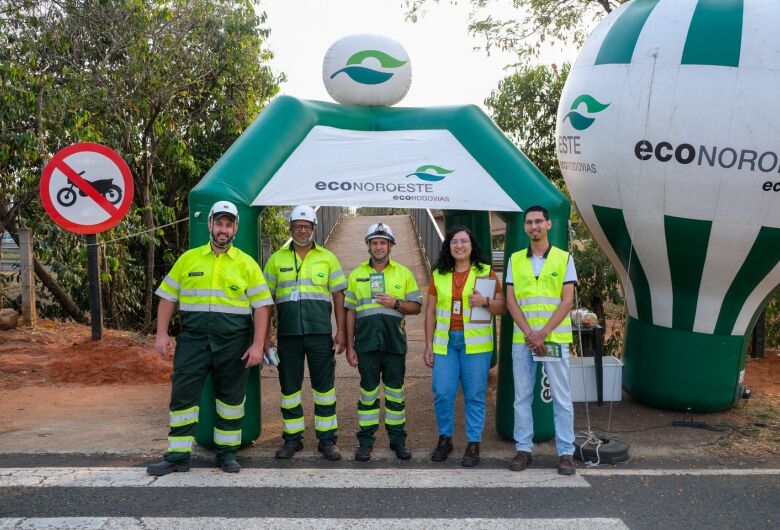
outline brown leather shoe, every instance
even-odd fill
[[[437,445],[433,452],[432,451],[431,460],[437,462],[441,462],[447,460],[448,455],[453,449],[452,441],[451,437],[440,435],[438,441]]]
[[[461,463],[462,467],[473,467],[477,466],[480,460],[480,442],[469,442],[464,453]]]
[[[509,469],[513,471],[524,471],[532,462],[532,455],[530,452],[522,451],[516,451],[516,454],[511,463]]]
[[[572,455],[562,455],[559,460],[558,473],[565,476],[572,476],[576,474],[576,467]]]

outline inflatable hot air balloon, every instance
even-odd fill
[[[557,120],[557,151],[563,173],[579,213],[622,277],[629,313],[625,337],[623,383],[634,399],[656,406],[680,410],[711,411],[730,407],[740,393],[749,334],[758,312],[780,280],[780,41],[777,37],[780,2],[765,0],[634,0],[615,10],[598,25],[584,45],[564,87]]]

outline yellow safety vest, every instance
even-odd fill
[[[186,252],[177,260],[169,273],[163,280],[156,293],[162,298],[179,303],[179,310],[183,312],[204,312],[240,315],[251,315],[253,309],[273,304],[271,294],[258,264],[253,258],[232,245],[227,252],[215,256],[209,243]]]
[[[350,273],[347,291],[345,293],[344,307],[356,311],[355,347],[358,354],[379,349],[384,352],[406,354],[407,346],[403,313],[374,302],[370,282],[370,275],[376,271],[371,267],[371,263],[368,259]],[[384,292],[398,300],[415,302],[422,305],[422,295],[413,274],[409,269],[390,259],[382,272],[384,280]]]
[[[473,294],[478,270],[472,265],[463,289],[461,309],[464,323],[464,337],[467,354],[472,354],[492,352],[494,347],[493,340],[493,320],[488,324],[470,322],[470,307],[468,301],[468,297]],[[433,274],[433,279],[437,293],[436,316],[436,326],[434,330],[433,345],[434,354],[446,355],[450,324],[452,303],[452,291],[453,273],[440,274],[436,269]],[[479,271],[481,275],[489,275],[491,268],[486,266]]]
[[[551,245],[538,279],[535,277],[528,249],[512,253],[511,261],[515,298],[519,307],[533,330],[539,330],[543,328],[561,303],[562,290],[569,258],[568,253]],[[568,313],[561,323],[545,338],[546,342],[568,344],[572,342],[571,321]],[[514,343],[525,343],[525,337],[518,325],[514,323],[512,339]]]
[[[321,246],[315,244],[302,261],[294,249],[294,243],[289,244],[273,253],[266,264],[265,277],[276,304],[279,336],[293,336],[313,334],[331,334],[331,293],[346,289],[347,285],[340,263],[334,254]]]

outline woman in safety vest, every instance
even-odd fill
[[[479,463],[479,449],[484,424],[487,381],[493,350],[494,329],[492,316],[486,320],[472,321],[472,308],[483,307],[493,315],[504,314],[505,305],[499,280],[487,261],[482,255],[479,244],[470,229],[462,225],[456,225],[449,230],[443,242],[438,261],[434,269],[427,296],[425,316],[425,329],[426,345],[424,355],[425,364],[432,369],[432,386],[439,439],[431,457],[436,462],[445,461],[453,449],[452,438],[454,427],[454,403],[460,381],[462,385],[465,407],[467,446],[461,464],[465,467],[473,467]],[[482,293],[474,289],[478,277],[485,277],[495,280],[495,288],[490,292]]]

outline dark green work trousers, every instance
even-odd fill
[[[218,351],[213,351],[207,340],[189,338],[185,333],[178,337],[174,361],[170,407],[171,421],[169,436],[169,449],[165,456],[165,460],[174,461],[189,460],[191,452],[191,444],[195,434],[200,394],[206,376],[210,372],[213,380],[216,403],[216,414],[214,434],[215,453],[220,461],[233,458],[240,444],[246,385],[249,371],[241,357],[251,344],[252,336],[246,334]],[[186,449],[188,438],[190,442],[190,450]]]
[[[281,336],[278,339],[279,364],[278,369],[281,392],[281,409],[283,420],[283,439],[288,440],[298,440],[302,438],[304,430],[304,418],[301,400],[301,392],[304,374],[304,361],[308,364],[314,404],[315,428],[316,437],[321,440],[326,439],[336,440],[337,430],[335,383],[335,359],[331,334],[313,334],[311,335]]]
[[[379,402],[380,379],[384,386],[385,402],[385,426],[391,444],[404,445],[407,435],[405,428],[405,399],[404,395],[405,355],[396,353],[389,353],[376,350],[358,354],[361,393],[358,405],[358,420],[360,428],[356,435],[361,446],[372,446],[375,441],[379,424],[380,400]]]

